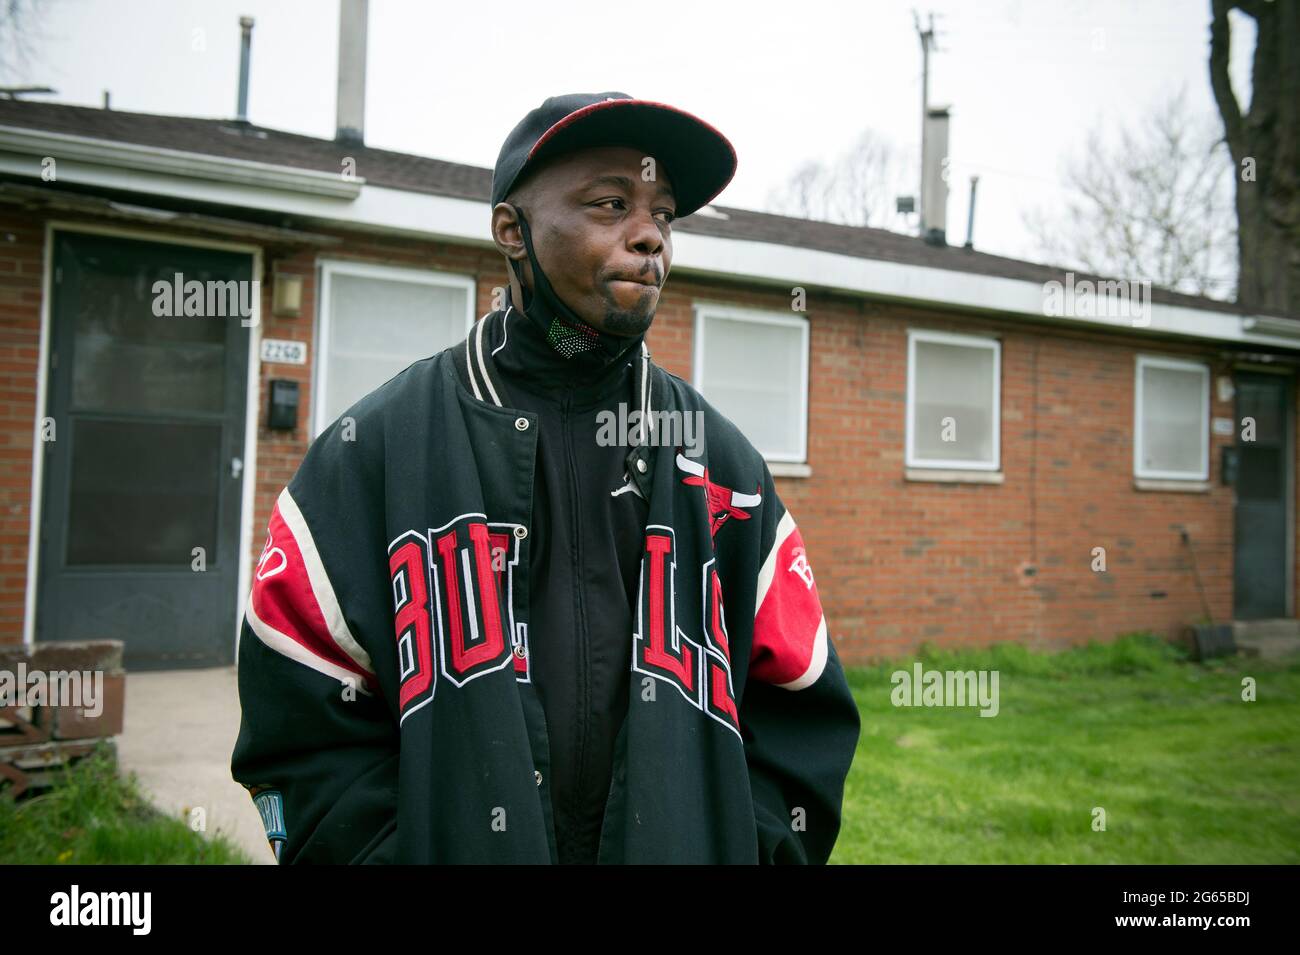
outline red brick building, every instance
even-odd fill
[[[1147,628],[1172,637],[1204,614],[1201,594],[1215,621],[1295,618],[1296,415],[1300,317],[1253,315],[1226,303],[1157,290],[1085,288],[1086,276],[890,233],[711,206],[674,224],[674,263],[648,343],[657,362],[697,386],[763,450],[806,540],[836,646],[850,663],[902,654],[927,641],[953,646],[1007,640],[1052,647]],[[272,502],[321,426],[405,365],[460,339],[507,279],[488,232],[490,170],[216,120],[176,118],[37,103],[0,102],[0,645],[103,637],[126,640],[128,667],[195,666],[232,663],[239,616]],[[185,283],[165,284],[179,273],[232,308],[224,321],[184,317]]]

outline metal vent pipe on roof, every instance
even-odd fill
[[[336,112],[336,140],[361,145],[364,141],[368,0],[340,0],[340,10],[338,52],[338,82]]]
[[[975,216],[975,209],[977,190],[979,179],[979,175],[972,175],[970,178],[970,194],[968,210],[968,217],[967,232],[965,244],[965,249],[973,249],[973,231]]]
[[[253,18],[245,16],[240,18],[241,36],[241,53],[237,111],[236,120],[242,122],[248,122],[247,114],[251,49],[251,33],[255,22]]]

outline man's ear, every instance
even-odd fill
[[[494,243],[502,254],[508,259],[526,262],[527,252],[523,239],[519,218],[514,206],[504,201],[497,204],[492,211],[490,228]]]
[[[512,298],[522,306],[532,287],[532,272],[518,216],[514,205],[503,201],[493,208],[491,230],[494,242],[506,260],[509,283],[512,289]]]

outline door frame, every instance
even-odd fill
[[[263,249],[258,245],[195,237],[162,231],[88,221],[50,219],[45,222],[35,416],[33,423],[32,490],[23,634],[23,647],[30,651],[34,643],[38,585],[40,528],[43,514],[43,446],[38,437],[47,410],[55,235],[56,231],[133,239],[242,253],[250,255],[252,276],[260,281],[263,276]],[[233,640],[237,660],[239,635],[251,582],[251,552],[257,470],[257,428],[260,392],[260,348],[263,321],[262,297],[260,293],[254,300],[248,347],[243,479],[239,512],[239,558],[237,578],[237,610]]]
[[[1235,379],[1238,371],[1276,375],[1284,379],[1286,388],[1285,419],[1283,423],[1284,453],[1286,464],[1286,481],[1284,490],[1286,522],[1286,587],[1285,613],[1288,618],[1296,617],[1295,598],[1296,587],[1295,568],[1296,519],[1295,497],[1296,493],[1296,481],[1297,417],[1295,405],[1300,384],[1300,379],[1292,368],[1237,360],[1232,365],[1234,388],[1234,444],[1239,425],[1235,417]],[[1234,493],[1234,564],[1235,560],[1235,497]]]

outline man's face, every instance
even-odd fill
[[[672,259],[671,222],[677,210],[668,174],[660,165],[642,166],[646,153],[634,147],[602,146],[557,156],[531,176],[517,200],[529,224],[534,251],[557,296],[588,324],[614,335],[635,336],[645,332],[651,324]],[[493,211],[492,233],[501,252],[521,263],[530,290],[535,286],[518,222],[508,203],[500,203]],[[654,180],[643,180],[643,167],[656,170]]]

